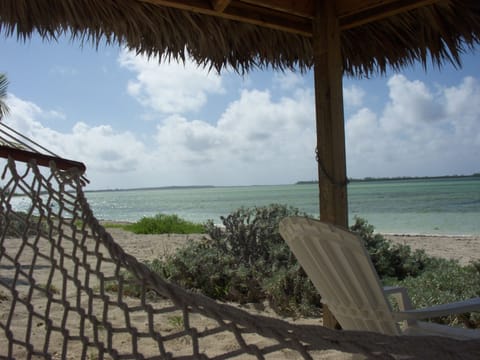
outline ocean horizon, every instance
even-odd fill
[[[349,224],[353,223],[356,216],[363,218],[375,227],[376,231],[387,234],[456,235],[480,235],[480,177],[442,177],[440,178],[423,178],[363,181],[351,181],[348,186]],[[266,206],[273,203],[284,204],[297,208],[301,211],[318,218],[319,212],[318,185],[312,181],[298,184],[280,185],[219,186],[198,186],[116,190],[87,192],[86,196],[97,218],[109,221],[136,221],[146,216],[153,216],[157,214],[176,214],[190,221],[201,222],[211,220],[221,225],[221,216],[226,216],[240,207]]]
[[[244,187],[267,186],[280,186],[313,184],[318,185],[318,181],[312,180],[301,180],[294,183],[262,184],[251,184],[241,185],[237,184],[225,185],[218,185],[210,184],[200,185],[196,184],[186,185],[176,185],[154,186],[141,187],[121,188],[91,189],[84,190],[85,193],[92,192],[130,191],[143,190],[147,191],[152,190],[188,189],[203,188],[225,188]],[[480,180],[480,173],[476,173],[471,175],[454,175],[432,176],[412,176],[390,177],[383,177],[349,178],[347,183],[364,182],[374,182],[397,181],[433,180],[465,179]]]
[[[363,181],[351,181],[348,186],[349,223],[353,224],[355,217],[365,218],[375,228],[376,232],[388,234],[425,235],[480,235],[480,177],[476,176],[462,177],[423,178]],[[271,204],[285,204],[296,208],[315,218],[319,218],[319,205],[318,186],[314,181],[296,184],[282,185],[219,186],[175,186],[158,188],[105,190],[85,191],[85,195],[97,220],[135,222],[144,217],[150,217],[159,214],[175,214],[187,220],[200,223],[210,220],[221,226],[221,218],[242,207],[265,206]],[[14,198],[14,208],[21,210],[28,208],[28,199]]]

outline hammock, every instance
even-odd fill
[[[324,358],[336,351],[362,354],[369,358],[385,358],[408,357],[418,358],[451,356],[466,359],[480,358],[479,342],[430,337],[392,337],[370,333],[337,331],[318,326],[293,324],[277,319],[256,315],[188,291],[168,282],[132,256],[127,255],[95,218],[84,195],[83,164],[58,158],[55,154],[43,155],[3,132],[0,136],[3,173],[0,191],[0,358],[35,359],[243,359]],[[25,211],[21,212],[17,209],[19,202]]]

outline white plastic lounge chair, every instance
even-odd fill
[[[421,309],[413,309],[405,288],[382,288],[379,278],[361,239],[355,234],[332,225],[316,220],[299,217],[289,217],[280,221],[280,233],[321,295],[323,303],[327,305],[344,330],[372,331],[389,335],[429,335],[444,336],[459,339],[480,339],[480,330],[467,329],[419,321],[417,320],[472,311],[480,311],[480,298]],[[400,311],[393,311],[386,295],[394,295],[399,305]],[[398,324],[403,321],[402,327]]]

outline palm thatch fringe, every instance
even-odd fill
[[[263,68],[308,70],[313,66],[312,39],[308,36],[290,33],[217,17],[156,5],[142,1],[124,0],[1,0],[0,5],[0,31],[7,36],[15,36],[19,39],[25,41],[37,32],[44,39],[52,40],[66,34],[83,44],[88,43],[98,46],[103,42],[124,46],[139,53],[159,57],[163,60],[171,59],[182,60],[189,56],[199,64],[219,70],[230,67],[239,72],[244,72],[256,67]],[[398,69],[418,61],[426,66],[430,59],[435,66],[448,61],[460,66],[460,55],[480,42],[480,0],[445,0],[437,3],[344,31],[341,36],[344,74],[356,76],[368,76],[378,72],[383,73],[389,68]]]

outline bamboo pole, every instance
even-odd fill
[[[348,220],[345,143],[342,78],[343,72],[343,65],[341,53],[340,30],[339,22],[335,9],[335,2],[328,0],[316,0],[316,14],[313,24],[314,69],[317,139],[317,153],[319,184],[320,220],[346,227],[348,226]],[[325,326],[333,329],[338,324],[328,309],[324,309],[323,321]]]

